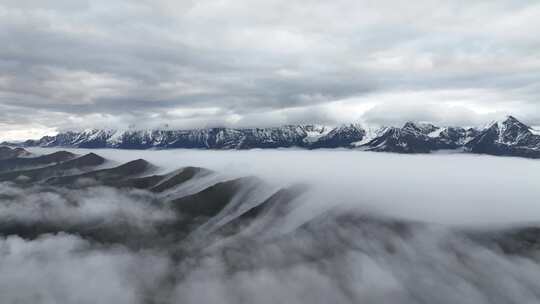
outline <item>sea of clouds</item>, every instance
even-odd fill
[[[311,186],[311,194],[305,207],[310,210],[331,207],[337,204],[347,204],[354,207],[417,220],[449,225],[500,225],[540,222],[540,161],[520,158],[459,154],[404,155],[400,154],[363,152],[351,150],[319,150],[311,151],[286,149],[280,150],[219,151],[179,149],[150,151],[146,150],[84,149],[68,149],[79,154],[94,152],[118,163],[143,158],[167,171],[186,166],[198,166],[213,170],[231,178],[254,175],[278,187],[284,187],[297,183],[304,183]],[[47,149],[33,148],[34,153],[49,153],[58,149]]]
[[[201,166],[220,173],[188,184],[188,192],[222,180],[243,176],[256,176],[264,181],[264,190],[250,191],[244,200],[250,203],[267,198],[274,190],[296,184],[307,185],[307,191],[292,201],[285,214],[274,215],[270,213],[245,228],[241,237],[214,239],[203,235],[205,247],[191,246],[202,240],[192,239],[189,244],[168,241],[156,227],[177,217],[162,200],[163,196],[138,190],[122,190],[99,186],[76,189],[51,188],[37,185],[23,188],[9,183],[0,184],[0,226],[16,227],[25,233],[0,236],[0,293],[3,303],[404,303],[491,303],[538,303],[540,299],[540,257],[536,251],[527,256],[507,254],[497,247],[468,237],[462,230],[493,231],[509,227],[529,226],[540,222],[540,162],[526,159],[454,154],[403,155],[342,150],[330,151],[267,150],[237,151],[167,150],[154,151],[91,150],[110,160],[110,166],[142,157],[167,172],[185,166]],[[28,238],[28,227],[46,227],[48,232]],[[394,221],[415,222],[403,228],[395,228]],[[35,148],[33,153],[50,153],[55,150]],[[74,153],[83,154],[90,150],[70,149]],[[113,239],[101,239],[106,234],[115,235]]]

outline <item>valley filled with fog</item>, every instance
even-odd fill
[[[107,166],[142,158],[157,166],[164,172],[187,166],[196,166],[213,170],[221,175],[218,179],[235,178],[245,176],[257,176],[274,188],[285,187],[297,183],[304,183],[310,186],[309,193],[305,198],[307,212],[343,205],[396,216],[409,217],[414,220],[453,225],[516,224],[534,222],[540,223],[540,161],[519,158],[445,153],[435,154],[408,155],[389,153],[360,152],[348,149],[307,151],[290,149],[275,150],[225,151],[211,151],[186,149],[146,151],[142,150],[30,148],[37,153],[48,153],[60,150],[66,150],[81,154],[94,152],[114,162]]]
[[[431,303],[537,303],[540,299],[540,161],[528,159],[461,154],[435,154],[407,155],[339,150],[253,150],[247,151],[70,149],[30,148],[32,155],[0,162],[0,199],[0,291],[2,302],[9,303],[402,303],[410,304]],[[66,158],[51,164],[29,167],[27,158],[54,154],[58,151]]]

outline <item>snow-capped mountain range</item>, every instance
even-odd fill
[[[238,149],[299,147],[309,149],[326,148],[353,148],[361,150],[406,153],[427,153],[440,150],[453,150],[474,153],[540,158],[540,132],[522,123],[511,115],[504,120],[492,122],[485,128],[440,127],[427,123],[408,122],[401,127],[365,128],[357,124],[342,125],[337,127],[332,127],[313,125],[290,125],[273,128],[217,128],[182,130],[101,130],[95,129],[78,132],[66,132],[53,136],[46,136],[38,140],[27,140],[19,146],[139,149],[162,148]]]

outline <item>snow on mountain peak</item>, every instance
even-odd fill
[[[168,129],[138,130],[134,128],[111,130],[88,129],[80,132],[66,132],[36,140],[29,140],[22,144],[27,146],[97,148],[141,149],[156,148],[239,149],[300,147],[309,149],[326,148],[359,148],[363,150],[396,152],[403,153],[426,153],[437,150],[460,149],[475,153],[485,153],[499,155],[514,155],[540,158],[540,130],[535,130],[524,124],[511,115],[504,120],[493,122],[486,128],[481,129],[454,127],[439,127],[427,122],[407,122],[401,127],[376,127],[357,124],[344,124],[333,127],[313,124],[293,125],[269,128],[215,128],[182,130]]]

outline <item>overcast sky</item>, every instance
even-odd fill
[[[432,121],[441,124],[479,125],[506,114],[512,114],[530,124],[540,125],[540,2],[532,0],[445,1],[273,0],[211,0],[187,1],[159,0],[98,0],[86,1],[64,0],[0,0],[0,139],[37,137],[57,130],[93,127],[122,128],[129,126],[156,127],[165,124],[181,128],[213,126],[273,126],[291,123],[311,123],[334,124],[345,122],[400,125],[407,120]]]

